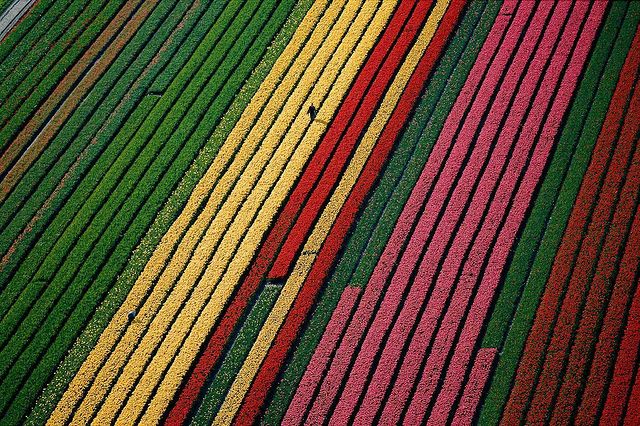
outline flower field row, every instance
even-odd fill
[[[151,0],[38,0],[0,43],[0,422],[4,424],[402,424],[632,423],[639,394],[638,211],[640,176],[638,142],[640,7],[632,2],[409,0]]]
[[[518,244],[501,292],[483,341],[483,347],[504,347],[491,387],[481,414],[483,421],[497,421],[511,385],[516,366],[542,290],[563,232],[602,123],[617,80],[604,77],[608,75],[619,75],[626,53],[629,49],[633,33],[638,23],[637,17],[620,2],[614,6],[605,24],[603,34],[596,45],[557,148],[533,208],[533,212],[527,222],[522,239],[528,244]],[[519,297],[521,301],[516,310],[516,301]],[[513,324],[509,329],[513,317]]]
[[[229,422],[240,407],[245,391],[249,391],[246,405],[238,415],[238,421],[246,423],[255,419],[257,403],[253,395],[265,393],[263,389],[268,389],[279,362],[265,359],[262,371],[267,371],[269,379],[262,377],[252,380],[268,351],[272,354],[274,349],[283,344],[282,340],[272,343],[276,336],[308,276],[312,273],[312,267],[317,261],[315,254],[319,252],[335,222],[375,145],[381,139],[380,134],[387,123],[419,60],[432,38],[436,28],[450,2],[444,1],[435,4],[427,20],[397,73],[369,126],[332,195],[302,249],[302,254],[296,262],[290,277],[285,281],[281,294],[257,339],[242,369],[239,373],[222,406],[216,420],[225,423]],[[420,18],[421,14],[416,11],[408,20],[407,25],[411,25],[411,20]],[[390,66],[383,66],[382,70],[389,71]],[[409,31],[403,31],[402,36],[412,33]],[[249,390],[250,382],[255,386]],[[291,318],[300,317],[293,313]],[[395,48],[403,45],[397,42]]]

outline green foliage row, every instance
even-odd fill
[[[138,102],[143,98],[154,78],[176,56],[192,52],[201,38],[191,37],[189,25],[171,35],[189,4],[172,1],[159,4],[144,24],[85,98],[81,108],[76,110],[30,169],[16,186],[13,192],[0,207],[0,253],[6,253],[13,244],[12,254],[0,273],[0,282],[6,283],[10,281],[17,268],[34,247],[40,237],[49,227],[55,217],[56,225],[51,225],[60,233],[73,218],[87,197],[94,189],[111,166],[122,147],[116,142],[114,137],[126,121]],[[0,306],[0,316],[5,315],[8,308],[23,288],[13,282],[4,294]],[[49,245],[39,243],[36,247],[42,259],[55,241],[48,238]],[[214,22],[220,8],[213,7],[206,15],[207,22]],[[170,35],[171,41],[157,58],[158,52]],[[28,225],[31,230],[16,243],[17,238]],[[205,7],[201,5],[194,18],[198,18]],[[164,22],[165,15],[176,4],[170,15]],[[36,216],[38,221],[29,223]],[[69,200],[71,193],[77,194]],[[181,43],[188,36],[187,43]]]
[[[20,23],[13,28],[0,43],[0,76],[5,79],[11,70],[33,49],[38,40],[37,35],[45,34],[52,29],[53,25],[60,24],[64,26],[68,26],[74,18],[73,11],[69,9],[75,0],[64,0],[58,1],[47,0],[36,2],[31,11],[24,15]]]
[[[0,99],[7,99],[0,107],[0,121],[3,125],[0,135],[0,140],[12,140],[29,118],[77,60],[105,28],[123,4],[125,0],[115,0],[104,3],[104,0],[93,0],[83,12],[75,11],[81,15],[68,27],[58,28],[58,22],[47,32],[29,52],[16,68],[9,73],[0,85]],[[52,40],[64,30],[63,36],[57,43]],[[42,60],[37,56],[45,54]]]
[[[44,321],[41,317],[27,316],[24,320],[22,326],[9,342],[2,352],[3,364],[2,375],[3,379],[2,383],[3,393],[0,397],[0,405],[5,419],[11,424],[20,424],[19,420],[26,414],[44,385],[58,361],[54,356],[64,353],[66,347],[73,338],[73,334],[61,334],[62,338],[56,338],[56,331],[55,327],[65,320],[64,313],[59,310],[53,312]],[[123,133],[132,133],[135,129],[136,124],[140,124],[149,108],[157,101],[157,97],[146,97],[140,104],[140,108],[136,110],[123,129]],[[51,304],[53,300],[39,299],[34,308],[42,308],[42,303]],[[34,339],[21,341],[17,339],[30,339],[29,335],[31,330],[40,330]],[[48,283],[42,281],[37,283],[40,290],[44,289]],[[49,345],[47,356],[40,358],[43,351]],[[20,352],[27,343],[28,350]],[[67,323],[63,325],[67,330],[71,324]],[[75,323],[72,329],[81,324]]]
[[[139,52],[141,46],[147,46],[148,54],[148,62],[159,49],[163,41],[170,35],[171,31],[178,23],[185,11],[186,4],[174,11],[171,22],[165,19],[176,3],[171,0],[167,0],[160,3],[149,19],[142,27],[137,35],[138,41],[134,38],[128,47],[132,48],[131,53]],[[16,419],[25,414],[25,409],[36,397],[37,393],[33,388],[29,388],[27,393],[22,389],[23,396],[14,400],[7,417]],[[120,139],[126,141],[131,137],[148,111],[142,108],[138,114],[134,114],[124,127],[122,133],[129,136]],[[3,386],[4,391],[0,400],[2,404],[2,410],[6,408],[7,404],[19,389],[18,382],[9,382],[8,386]],[[12,351],[20,350],[20,346],[11,345],[16,342],[27,343],[14,338],[2,351],[3,356],[8,354]],[[31,317],[27,317],[22,325],[26,328],[39,327],[40,323]],[[14,375],[19,374],[25,375],[29,371],[18,363],[13,371]],[[11,365],[10,361],[3,363],[1,376],[3,377]],[[155,103],[158,97],[150,97],[144,99],[141,105],[144,108],[146,100]],[[36,291],[41,291],[44,281],[34,282]],[[164,24],[172,24],[160,32],[158,32],[158,28]],[[28,358],[35,359],[36,354],[28,354]],[[151,36],[155,37],[153,42],[148,43]],[[11,311],[5,319],[10,318]],[[117,147],[116,142],[112,146]],[[94,176],[88,176],[89,180]],[[54,337],[53,333],[49,337]],[[54,366],[49,365],[50,369]],[[126,65],[126,62],[121,64]]]
[[[149,90],[152,93],[162,93],[166,91],[172,81],[174,76],[185,66],[190,57],[187,53],[176,56],[160,74],[156,77]],[[232,18],[236,15],[243,3],[236,1],[227,4],[219,19],[221,24],[214,26],[214,32],[212,36],[218,39],[222,36],[232,22]],[[203,25],[195,27],[194,31],[202,33],[200,38],[203,38],[207,30],[207,26]]]
[[[0,0],[0,14],[2,14],[5,10],[12,2],[12,0]]]
[[[26,261],[18,272],[17,278],[34,276],[32,281],[2,321],[3,329],[0,333],[0,340],[13,334],[11,330],[18,326],[25,313],[29,310],[29,318],[44,318],[61,295],[65,303],[56,306],[60,309],[72,309],[77,298],[91,281],[90,276],[96,273],[112,247],[119,239],[129,223],[136,217],[138,210],[154,189],[154,182],[169,184],[179,173],[179,164],[189,165],[187,154],[179,150],[185,142],[194,142],[193,138],[186,140],[198,120],[193,116],[201,113],[202,109],[198,102],[207,102],[214,97],[227,79],[228,73],[219,74],[222,68],[216,71],[216,76],[212,77],[213,70],[229,50],[238,34],[250,20],[255,7],[240,15],[235,27],[236,32],[230,31],[220,42],[184,92],[179,89],[186,84],[178,77],[172,88],[176,96],[182,94],[173,105],[169,96],[163,96],[151,111],[135,134],[121,136],[128,144],[116,163],[102,179],[98,187],[91,193],[80,194],[80,199],[86,199],[85,203],[69,224],[60,230],[51,225],[53,246],[43,250],[44,262],[38,267],[37,261]],[[16,335],[25,329],[26,339],[12,340],[18,348],[36,328],[36,321],[28,329],[23,320]],[[207,98],[195,99],[198,94],[198,90],[188,90],[194,86],[209,90]],[[41,296],[38,283],[47,282],[46,291]],[[198,147],[192,143],[185,145],[195,151]],[[70,301],[64,299],[67,294],[73,294]],[[0,358],[10,351],[6,349],[0,353]],[[192,116],[183,117],[188,108]],[[173,137],[182,130],[182,138]],[[253,20],[254,29],[260,20]],[[204,86],[209,78],[213,84]],[[92,260],[89,264],[85,263],[87,256]],[[225,70],[236,68],[234,63]],[[103,233],[107,227],[113,232]],[[148,211],[150,218],[156,212]],[[243,56],[230,56],[234,60]],[[264,16],[268,15],[268,10],[263,10]],[[156,185],[155,194],[161,188]],[[256,35],[248,34],[247,39]]]
[[[120,97],[125,97],[132,108],[144,94],[153,79],[173,57],[179,49],[181,53],[192,51],[187,44],[180,50],[180,45],[208,7],[208,3],[198,3],[184,24],[176,29],[189,4],[172,0],[166,0],[159,3],[143,26],[139,30],[113,66],[102,78],[103,85],[98,84],[94,90],[95,98],[89,97],[99,103],[106,94],[115,105],[117,90],[110,90],[113,80],[119,78]],[[102,145],[106,145],[107,149],[103,155],[99,157],[99,163],[85,176],[81,174],[76,175],[77,180],[83,177],[82,184],[71,199],[64,207],[69,207],[70,216],[66,216],[67,211],[60,211],[57,218],[72,219],[74,213],[91,194],[96,184],[112,165],[116,157],[123,159],[136,157],[136,152],[123,150],[141,124],[151,108],[158,100],[158,96],[150,96],[143,99],[131,116],[125,111],[120,110],[108,123],[112,128],[112,134],[100,133]],[[33,401],[51,373],[57,362],[40,362],[36,371],[43,371],[42,375],[32,374],[37,379],[29,382],[21,391],[21,396],[16,398],[6,417],[17,419]],[[213,23],[221,7],[211,7],[204,16],[204,22]],[[145,74],[140,78],[139,84],[133,92],[126,93],[135,77],[141,74],[146,66]],[[59,339],[54,341],[49,353],[64,353]],[[36,280],[29,290],[39,292],[43,289],[45,282]],[[54,230],[52,245],[55,241],[55,235],[60,235],[64,227],[58,229],[58,234],[53,226],[45,230]],[[31,328],[40,326],[29,317],[25,320]],[[160,51],[163,44],[171,35],[171,41]],[[96,117],[109,111],[98,109]],[[134,58],[128,70],[123,74],[128,62]],[[3,374],[11,364],[3,364]],[[50,213],[56,213],[57,208],[50,206]],[[118,135],[112,139],[113,133],[119,128]],[[36,359],[35,355],[29,355],[32,362]],[[147,66],[157,54],[153,64]],[[96,123],[94,131],[102,123]],[[193,42],[195,37],[187,41]],[[90,134],[86,140],[92,139]],[[138,54],[143,46],[143,52]],[[14,346],[14,351],[20,347]],[[121,122],[125,123],[123,128]]]

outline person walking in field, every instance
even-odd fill
[[[315,119],[317,115],[317,111],[316,107],[312,104],[311,104],[308,109],[308,114],[309,114],[312,121],[315,120]]]

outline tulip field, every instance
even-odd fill
[[[35,0],[0,42],[0,425],[365,424],[491,425],[566,424],[640,425],[640,2],[612,0]],[[0,1],[0,15],[15,2]]]

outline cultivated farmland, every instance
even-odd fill
[[[0,45],[0,424],[333,424],[639,424],[640,383],[640,3],[623,1],[433,0],[37,0],[33,2],[0,1],[0,15],[12,16]]]

